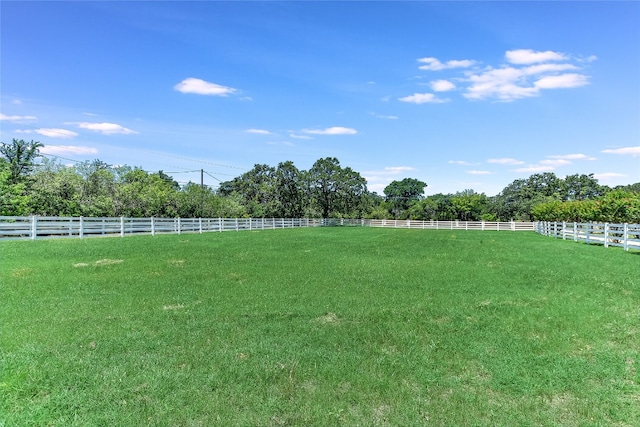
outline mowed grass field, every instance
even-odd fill
[[[0,242],[1,304],[1,335],[0,426],[22,426],[637,426],[640,420],[640,255],[549,238],[527,232],[492,232],[339,228],[317,228],[118,238]]]

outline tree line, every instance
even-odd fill
[[[561,178],[552,173],[535,174],[526,179],[515,180],[493,198],[469,189],[451,194],[437,194],[425,197],[423,193],[428,184],[412,177],[391,182],[384,190],[384,196],[368,191],[365,179],[356,170],[342,166],[336,157],[319,158],[309,170],[299,170],[292,161],[281,162],[276,167],[257,163],[252,169],[214,189],[190,182],[182,187],[170,176],[162,171],[148,172],[138,167],[110,165],[99,160],[81,162],[69,167],[40,154],[41,142],[13,139],[11,143],[0,143],[0,215],[167,217],[197,217],[382,218],[428,220],[497,221],[523,220],[640,222],[640,183],[613,188],[599,184],[593,175],[576,174]]]

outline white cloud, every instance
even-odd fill
[[[447,100],[438,99],[434,94],[428,93],[424,93],[420,94],[416,92],[415,94],[401,98],[399,98],[399,101],[418,104],[429,103],[443,103]]]
[[[605,173],[598,173],[594,174],[594,178],[600,181],[606,181],[612,179],[619,178],[627,176],[625,175],[620,173],[612,172],[609,172]]]
[[[384,169],[386,172],[394,174],[413,170],[416,169],[410,166],[397,166],[395,167],[385,167]]]
[[[291,133],[290,132],[289,137],[296,139],[300,139],[307,140],[315,139],[313,137],[306,135],[301,135],[293,133]]]
[[[106,135],[117,134],[137,134],[138,132],[132,130],[124,127],[118,124],[110,123],[96,123],[84,122],[76,123],[70,122],[64,124],[75,124],[82,129],[86,129],[99,132]]]
[[[46,145],[39,150],[44,154],[61,155],[79,155],[96,154],[99,152],[96,148],[81,146],[74,146],[52,145]]]
[[[332,127],[324,129],[308,129],[301,131],[306,134],[323,135],[352,135],[357,133],[357,130],[350,128],[342,127],[338,126],[336,127]]]
[[[574,73],[565,74],[548,76],[543,77],[535,82],[534,83],[534,87],[542,89],[547,89],[570,88],[583,86],[589,84],[588,77],[584,75]]]
[[[419,66],[419,69],[423,70],[436,71],[447,69],[456,68],[467,68],[472,66],[477,62],[472,60],[451,60],[444,63],[440,62],[437,58],[429,57],[417,59],[419,63],[427,64]]]
[[[20,131],[17,132],[24,133],[36,133],[45,136],[53,138],[64,138],[62,139],[72,138],[79,135],[76,132],[64,129],[54,128],[40,128],[40,129]]]
[[[467,161],[457,160],[451,160],[447,162],[450,164],[452,164],[464,166],[478,165],[478,163],[472,163]]]
[[[487,162],[490,163],[496,164],[511,165],[519,165],[524,164],[524,162],[516,159],[510,158],[496,158],[494,159],[488,159]]]
[[[490,171],[480,170],[471,170],[467,171],[468,174],[477,175],[487,175],[492,174],[494,173]]]
[[[400,117],[393,115],[383,115],[372,112],[370,114],[377,118],[384,119],[392,120],[396,120]]]
[[[596,160],[596,158],[595,157],[591,157],[584,154],[578,153],[574,154],[560,155],[551,155],[547,156],[548,158],[555,159],[576,160]]]
[[[624,147],[616,149],[608,149],[602,150],[603,153],[612,154],[632,155],[633,157],[640,156],[640,146],[633,146],[631,147]]]
[[[455,84],[447,80],[437,80],[430,83],[433,90],[437,92],[442,92],[454,90],[456,88]]]
[[[272,135],[272,133],[270,131],[261,129],[248,129],[244,132],[255,134],[266,135]]]
[[[10,116],[3,114],[0,113],[0,120],[3,121],[17,122],[30,121],[37,120],[37,116],[24,116],[12,115]]]
[[[552,166],[544,165],[531,165],[522,168],[514,169],[515,173],[516,172],[539,173],[546,172],[550,172],[556,169]]]
[[[237,89],[220,85],[195,78],[187,78],[175,85],[174,89],[182,93],[191,93],[203,95],[220,96],[226,96],[237,92]]]
[[[505,54],[507,61],[513,64],[528,64],[552,61],[562,61],[567,59],[566,55],[552,51],[534,51],[530,49],[520,49],[508,51]]]
[[[555,167],[564,166],[572,164],[572,162],[568,160],[564,159],[550,159],[548,160],[543,160],[539,162],[541,166],[546,166]]]

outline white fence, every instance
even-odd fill
[[[623,247],[626,252],[631,248],[640,250],[640,224],[587,223],[567,222],[538,222],[536,225],[536,232],[545,235],[566,240],[582,241],[589,244],[601,244],[605,247],[614,246]]]
[[[330,226],[357,226],[422,229],[534,231],[534,222],[503,222],[429,221],[349,219],[297,219],[275,218],[130,218],[118,217],[56,217],[34,216],[25,217],[7,216],[0,216],[0,239],[73,238],[80,238],[98,236],[123,236],[133,234],[194,233],[252,230],[261,230],[303,227]]]
[[[416,229],[439,229],[462,230],[502,231],[535,231],[535,224],[532,222],[502,222],[480,221],[427,221],[405,220],[395,220],[383,219],[381,220],[367,220],[369,226],[374,227],[409,228]]]

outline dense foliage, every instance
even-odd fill
[[[399,219],[476,221],[481,220],[518,220],[640,222],[640,183],[613,189],[599,184],[593,175],[576,174],[560,178],[552,173],[535,174],[526,179],[515,180],[493,198],[469,189],[452,194],[437,194],[425,197],[424,192],[427,183],[411,178],[391,182],[384,190],[384,196],[368,191],[365,178],[349,167],[343,167],[336,157],[319,158],[308,171],[298,169],[291,161],[282,162],[275,167],[257,163],[252,169],[214,189],[191,182],[182,187],[163,171],[149,172],[136,167],[110,165],[98,160],[81,162],[70,167],[40,155],[41,142],[12,139],[10,144],[0,143],[0,215],[167,217],[278,217],[387,218]]]

